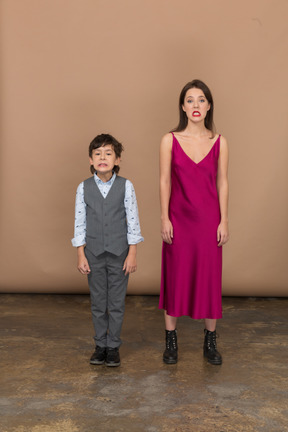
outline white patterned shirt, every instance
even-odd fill
[[[144,239],[141,234],[141,230],[139,221],[137,201],[135,191],[132,183],[128,180],[126,180],[125,187],[125,191],[124,204],[126,212],[127,226],[127,240],[129,245],[136,244],[145,240]],[[74,238],[71,240],[74,247],[82,246],[86,244],[86,204],[84,200],[84,182],[79,184],[76,192],[75,209]],[[108,182],[103,182],[94,172],[94,179],[104,199],[106,198],[116,178],[115,172]]]

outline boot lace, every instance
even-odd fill
[[[217,345],[216,338],[218,338],[218,334],[216,334],[216,330],[215,332],[211,332],[207,334],[207,347],[209,350],[216,351],[217,349]]]
[[[168,336],[166,342],[166,346],[167,350],[171,351],[177,350],[177,340],[176,331],[172,331],[168,333]]]

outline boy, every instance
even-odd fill
[[[74,238],[72,240],[72,245],[77,248],[78,262],[77,267],[80,273],[88,276],[91,304],[92,317],[95,334],[94,338],[96,345],[95,350],[90,359],[90,363],[94,365],[105,364],[112,367],[120,366],[119,348],[121,344],[120,336],[124,314],[126,292],[129,274],[137,270],[136,255],[137,243],[144,240],[141,235],[135,191],[131,182],[117,175],[120,169],[119,165],[123,146],[112,136],[108,134],[102,134],[95,137],[89,147],[89,153],[90,169],[93,175],[79,185],[76,194]]]

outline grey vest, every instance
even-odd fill
[[[93,176],[84,181],[84,200],[86,204],[86,246],[88,250],[96,256],[106,251],[118,256],[128,248],[127,235],[127,231],[126,212],[124,204],[126,179],[122,177],[116,176],[115,180],[106,198],[104,199],[95,181]]]

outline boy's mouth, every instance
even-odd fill
[[[101,163],[97,166],[100,167],[105,167],[108,165],[104,163]]]

